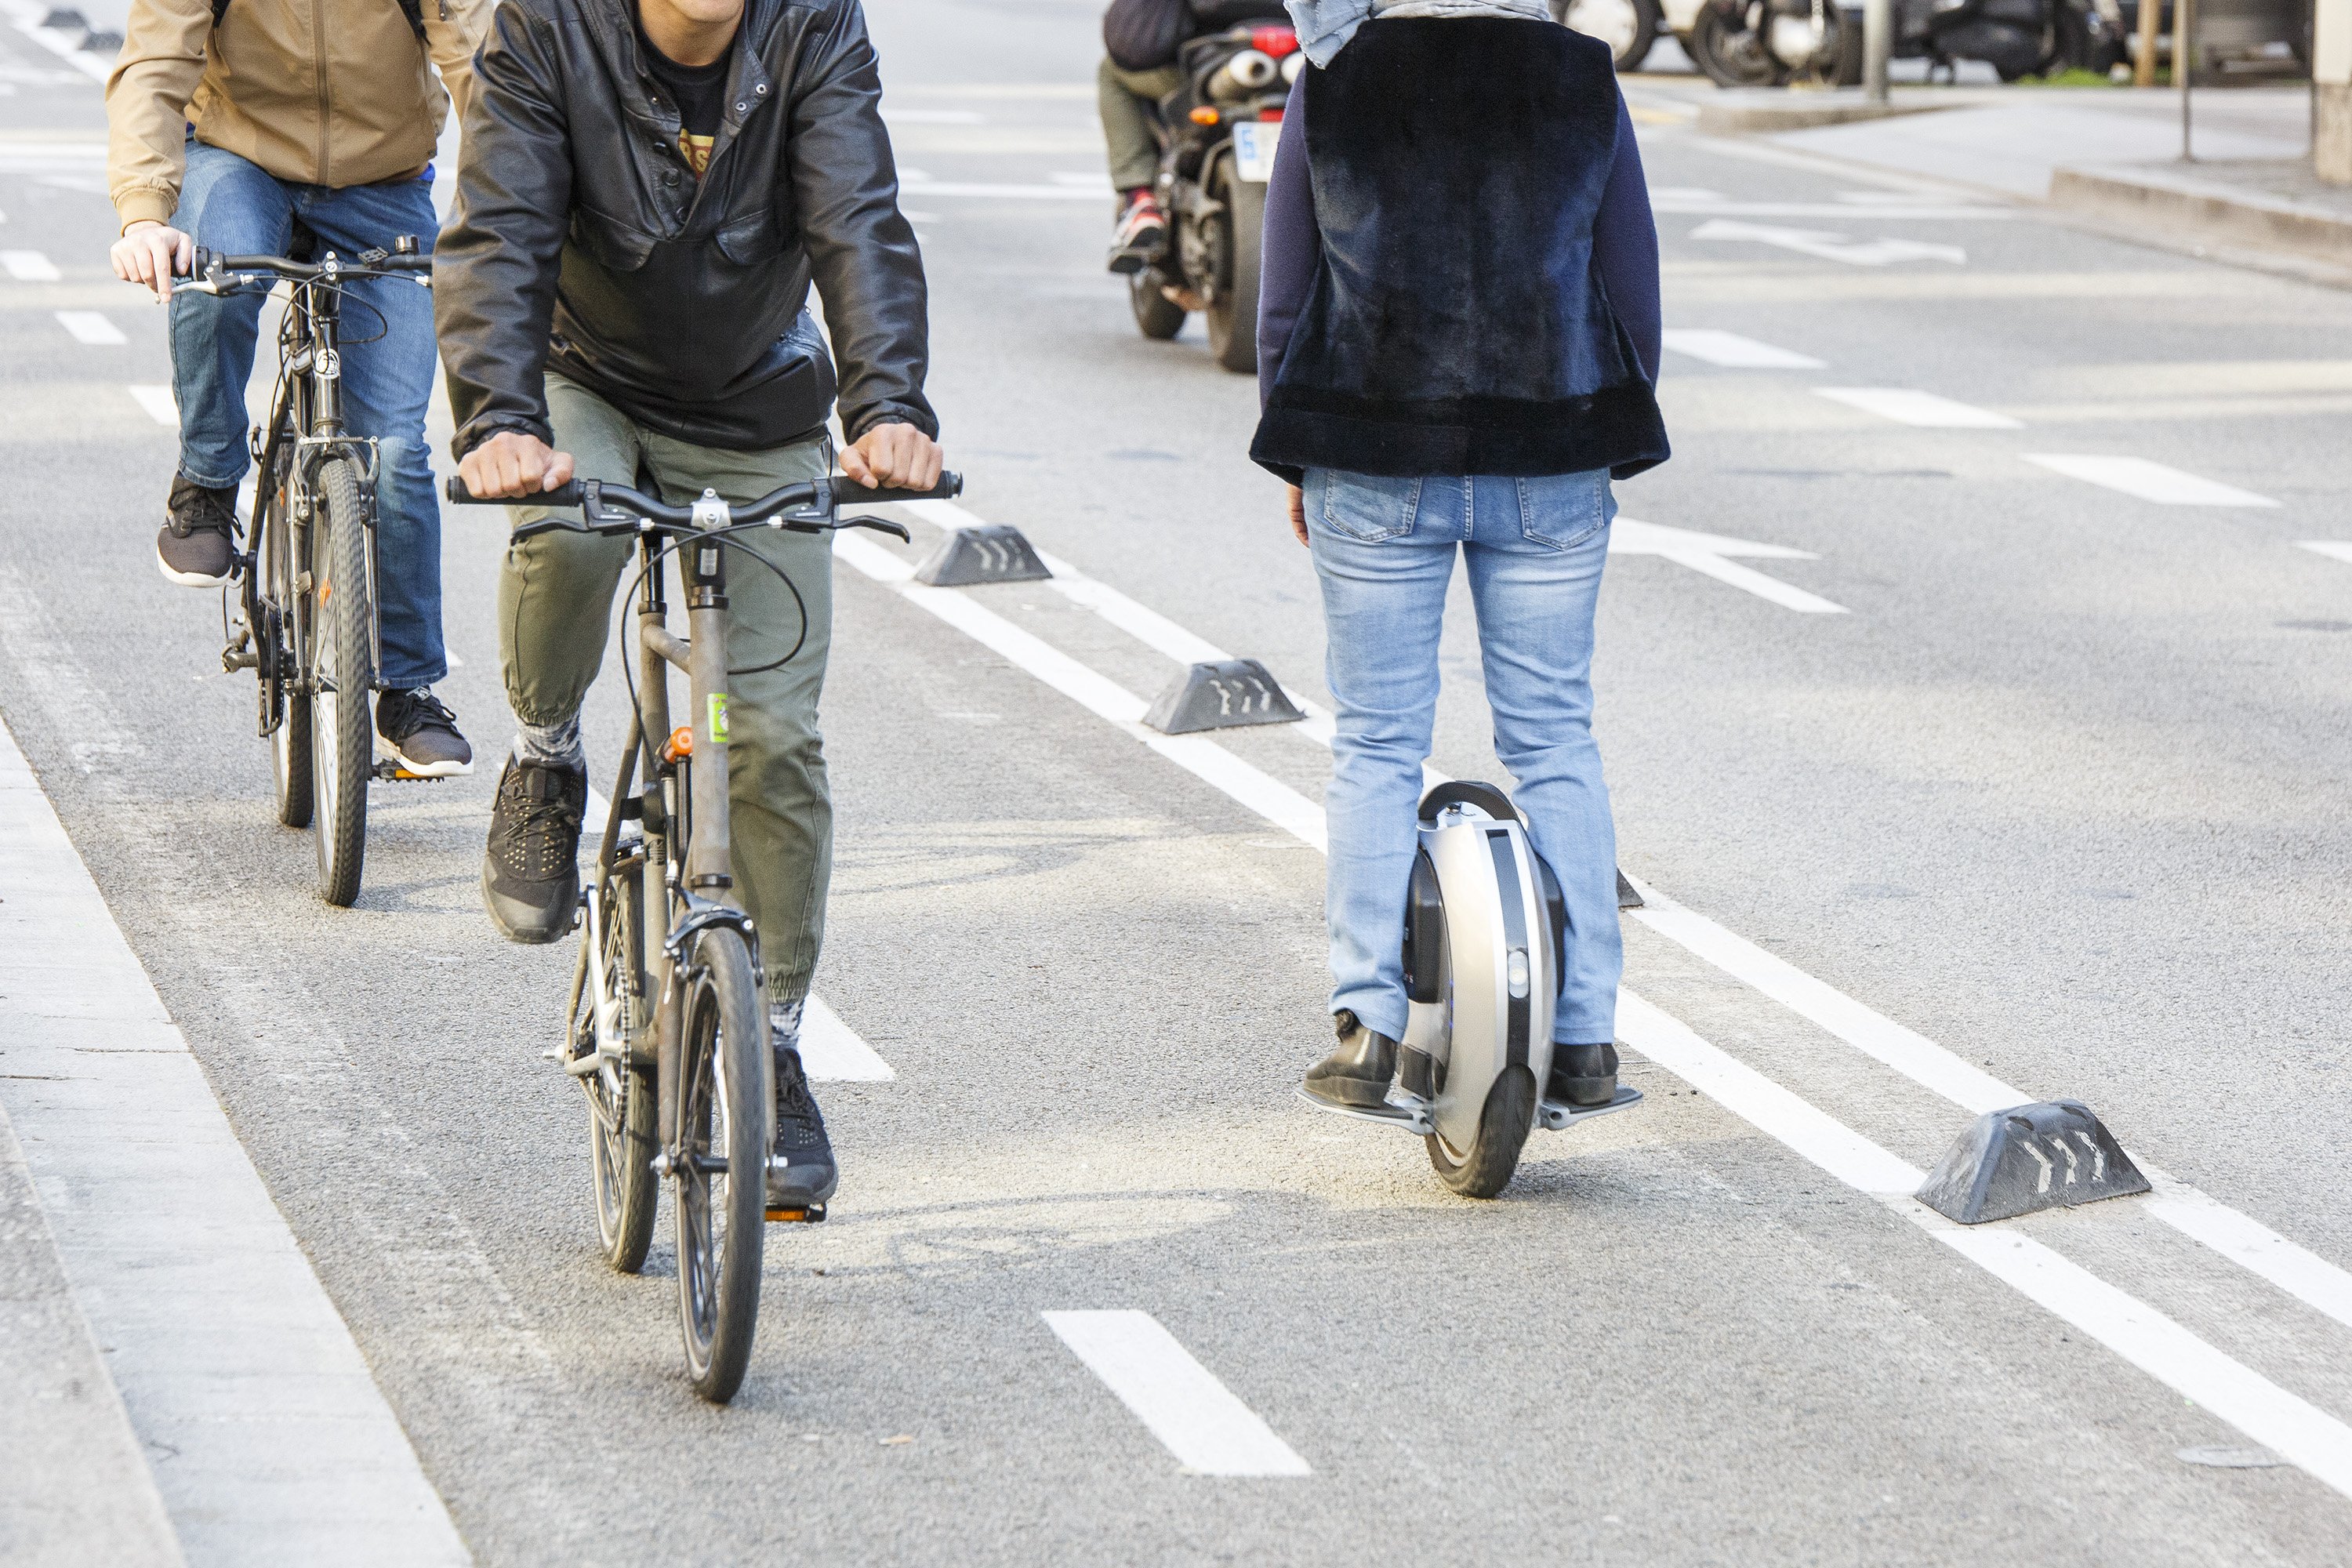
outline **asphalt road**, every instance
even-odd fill
[[[106,276],[96,88],[0,30],[0,250],[40,252],[61,275],[0,279],[0,707],[473,1552],[482,1563],[2333,1563],[2352,1553],[2352,1323],[2333,1275],[2294,1295],[2131,1199],[2000,1226],[2180,1331],[2160,1343],[1923,1230],[1659,1028],[1627,1041],[1640,1110],[1535,1142],[1502,1201],[1452,1199],[1407,1138],[1307,1113],[1291,1086],[1326,1041],[1318,853],[877,578],[845,564],[827,726],[840,857],[820,991],[897,1077],[823,1087],[845,1178],[828,1225],[772,1232],[760,1351],[732,1408],[701,1406],[681,1383],[667,1226],[646,1279],[616,1278],[596,1258],[577,1093],[547,1065],[570,956],[498,942],[475,889],[495,767],[444,786],[378,786],[360,907],[320,906],[307,839],[274,827],[248,681],[219,674],[215,606],[154,572],[151,541],[174,447],[126,388],[169,381],[162,314]],[[1732,369],[1674,352],[1662,389],[1677,458],[1619,490],[1629,520],[1774,547],[1777,556],[1622,526],[1601,607],[1599,721],[1628,869],[1666,895],[1628,930],[1630,989],[1757,1075],[1911,1166],[1931,1165],[1970,1114],[1918,1082],[1916,1049],[1746,982],[1679,907],[2033,1097],[2084,1100],[2145,1159],[2326,1260],[2352,1261],[2344,1100],[2352,564],[2298,545],[2345,535],[2352,296],[1694,135],[1656,86],[1635,88],[1664,247],[1669,326],[1738,334],[1821,365]],[[1313,574],[1244,452],[1255,399],[1202,342],[1145,342],[1101,266],[1092,5],[895,0],[871,17],[934,291],[934,392],[969,506],[1178,625],[1321,692]],[[1148,1311],[1311,1472],[1246,1479],[1191,1473],[1062,1342],[1045,1312]],[[492,621],[499,524],[453,509],[445,540],[452,704],[493,760],[507,731]],[[1121,619],[1031,584],[966,595],[1131,692],[1150,697],[1176,668]],[[2180,1454],[2270,1444],[2181,1340],[2317,1415],[2291,1463],[2219,1468]],[[1450,630],[1437,767],[1492,777],[1467,604]],[[2136,458],[2277,504],[2161,505],[2028,458]],[[1313,801],[1328,761],[1292,732],[1237,733],[1226,749]],[[1921,428],[1820,389],[1922,390],[1999,419]],[[81,342],[56,311],[101,310],[127,342]],[[595,751],[617,744],[618,681],[595,695]]]

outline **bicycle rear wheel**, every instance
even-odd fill
[[[592,1159],[600,1241],[608,1263],[624,1273],[638,1272],[649,1248],[659,1194],[651,1162],[658,1141],[656,1082],[652,1069],[630,1059],[651,1032],[642,963],[643,859],[615,866],[598,891],[596,920],[583,923],[580,983],[575,989],[570,1038],[573,1058],[600,1054],[607,1059],[582,1079],[591,1110]],[[585,944],[601,934],[601,951],[592,956]]]
[[[318,814],[314,827],[321,896],[331,904],[348,908],[360,889],[365,839],[367,785],[373,761],[372,629],[373,612],[367,575],[365,529],[355,476],[345,459],[331,458],[321,463],[310,531],[311,625],[316,687],[310,700],[311,763]]]
[[[682,1324],[689,1373],[698,1394],[722,1405],[734,1396],[748,1365],[755,1333],[764,1241],[766,1160],[772,1139],[773,1068],[751,954],[740,932],[721,926],[702,932],[688,956],[681,1051],[675,1211]]]

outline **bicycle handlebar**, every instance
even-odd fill
[[[694,506],[674,506],[625,486],[591,479],[570,481],[555,489],[514,498],[485,498],[473,495],[460,477],[450,477],[445,489],[448,500],[455,504],[578,507],[585,514],[581,521],[549,516],[516,527],[511,537],[519,540],[551,531],[609,535],[645,532],[690,534],[698,531]],[[841,507],[953,498],[962,493],[961,475],[943,471],[939,484],[928,489],[873,489],[840,475],[785,487],[744,505],[719,502],[729,526],[768,525],[796,531],[823,532],[847,527],[866,527],[908,539],[904,526],[877,518],[839,519]]]
[[[278,256],[230,256],[198,247],[193,251],[189,281],[181,287],[213,291],[261,282],[263,278],[305,283],[332,277],[340,280],[405,274],[429,275],[434,262],[431,255],[370,251],[353,258],[330,258],[334,266]]]

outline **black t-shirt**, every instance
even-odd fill
[[[655,47],[639,26],[637,37],[647,68],[676,106],[680,114],[679,153],[698,179],[706,172],[723,115],[726,92],[735,50],[733,39],[719,58],[705,66],[685,66],[668,58]]]

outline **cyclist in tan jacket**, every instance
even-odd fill
[[[109,185],[121,228],[110,255],[116,273],[167,300],[182,448],[157,542],[158,565],[176,583],[214,587],[233,579],[237,564],[234,501],[249,463],[246,401],[262,300],[172,291],[172,274],[187,271],[195,246],[227,254],[286,254],[298,237],[348,258],[413,234],[429,252],[438,226],[431,198],[431,159],[454,97],[461,110],[471,89],[471,61],[495,0],[133,0],[123,47],[108,81]],[[422,429],[436,364],[431,294],[407,279],[350,285],[354,330],[342,353],[345,412],[353,432],[380,442],[378,577],[382,657],[376,724],[383,750],[410,772],[433,777],[471,771],[471,749],[429,687],[446,674],[440,614],[439,516]],[[362,329],[371,310],[383,320],[380,337]]]

